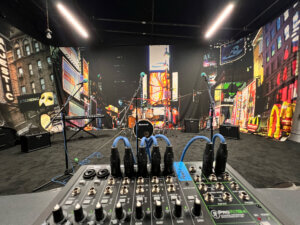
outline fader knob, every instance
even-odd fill
[[[141,219],[143,218],[143,212],[142,203],[139,201],[137,201],[136,206],[136,210],[135,208],[136,212],[136,219],[140,220]]]
[[[182,213],[182,205],[180,200],[178,199],[177,198],[175,204],[174,213],[175,217],[181,217]]]
[[[193,208],[192,211],[194,216],[200,216],[201,214],[201,203],[199,199],[197,197],[194,202]]]
[[[159,201],[157,200],[155,204],[155,217],[159,219],[162,218],[163,214],[162,213],[162,205],[161,201]]]
[[[62,208],[57,204],[54,207],[53,212],[52,210],[53,218],[53,219],[55,223],[59,223],[63,221],[65,218],[65,216],[64,216]]]
[[[95,213],[96,221],[100,221],[104,218],[104,214],[102,205],[98,202],[96,205],[95,209]]]
[[[75,206],[74,213],[74,217],[76,222],[81,222],[84,218],[85,217],[84,214],[83,210],[81,205],[77,203]]]
[[[117,219],[120,220],[122,219],[124,215],[123,208],[120,202],[118,202],[115,208],[115,214]]]

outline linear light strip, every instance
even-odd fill
[[[234,5],[235,4],[231,3],[226,6],[226,7],[220,14],[216,20],[206,33],[205,36],[205,38],[210,38],[216,31],[229,15],[232,11],[234,7]]]
[[[57,7],[61,13],[67,20],[84,38],[88,38],[88,36],[89,36],[87,32],[74,16],[63,4],[59,3],[57,3]]]

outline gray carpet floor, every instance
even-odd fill
[[[300,144],[291,141],[281,142],[258,136],[249,134],[241,134],[241,139],[237,140],[227,139],[228,149],[229,150],[228,163],[235,169],[250,183],[257,188],[273,187],[275,185],[282,182],[291,182],[300,183]],[[29,153],[21,153],[20,145],[1,151],[0,156],[1,161],[0,168],[0,195],[27,193],[31,192],[34,188],[48,181],[53,177],[63,173],[65,168],[64,151],[62,134],[56,134],[51,137],[52,142],[52,146]],[[92,158],[89,163],[92,164],[109,164],[110,150],[114,136],[120,131],[112,130],[105,130],[103,131],[94,131],[98,138],[94,138],[82,133],[77,135],[74,139],[68,142],[69,156],[73,163],[76,156],[79,161],[84,159],[95,152],[100,152],[103,158]],[[190,133],[183,133],[179,131],[169,131],[168,136],[174,148],[174,153],[176,162],[180,159],[181,153],[188,140],[197,135]],[[196,141],[190,147],[185,157],[185,161],[196,161],[201,160],[205,144],[204,142]],[[119,142],[119,151],[122,159],[124,150],[123,143]],[[159,141],[162,156],[166,146],[163,141]],[[56,184],[52,184],[42,190],[51,189],[60,186]],[[135,140],[129,134],[128,136],[135,150]],[[201,131],[200,135],[209,135],[208,131]],[[68,131],[68,135],[72,135],[72,131]],[[75,164],[75,171],[79,166]],[[218,140],[216,146],[218,146]]]

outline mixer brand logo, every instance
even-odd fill
[[[214,219],[220,219],[237,218],[242,218],[246,216],[244,215],[248,212],[245,210],[237,209],[235,210],[211,210],[211,214]]]

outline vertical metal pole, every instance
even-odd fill
[[[211,102],[210,107],[211,116],[210,114],[211,117],[210,119],[211,127],[211,142],[213,139],[213,120],[214,112],[214,108]]]
[[[139,143],[138,138],[138,111],[137,110],[138,104],[137,93],[135,97],[136,99],[136,148],[138,152],[138,147]]]
[[[69,162],[67,150],[67,145],[66,130],[65,119],[65,115],[62,111],[61,113],[61,118],[63,125],[63,129],[64,145],[65,157],[65,161],[66,171],[64,172],[68,172],[69,168]]]

